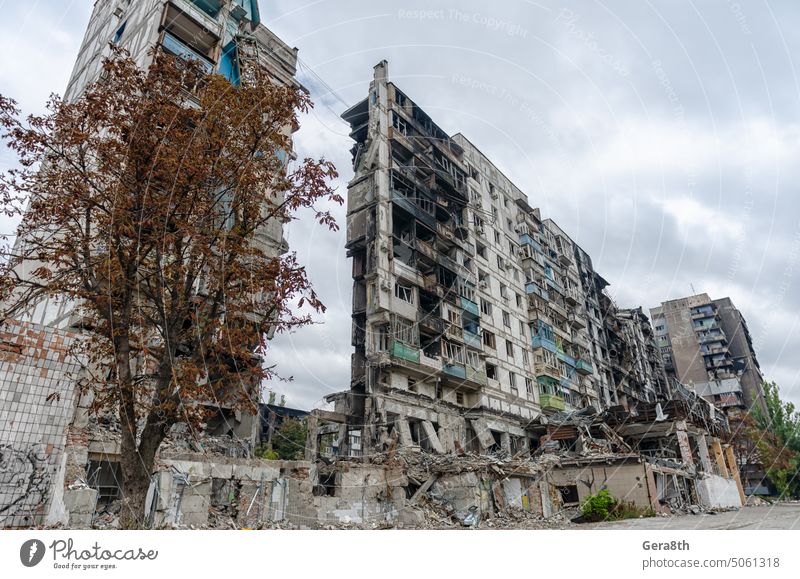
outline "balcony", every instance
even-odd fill
[[[577,358],[575,366],[576,370],[579,374],[588,375],[593,373],[593,368],[592,364],[588,361],[581,358]]]
[[[716,311],[710,307],[708,310],[704,310],[694,311],[691,312],[691,320],[697,320],[707,318],[712,318],[716,317]]]
[[[211,14],[218,15],[220,8],[220,2],[212,0],[203,1],[177,0],[172,0],[175,5],[183,12],[189,15],[195,20],[201,24],[204,29],[219,36],[221,35],[222,25]],[[197,6],[203,4],[203,8]]]
[[[576,305],[580,303],[581,297],[579,291],[575,288],[570,288],[564,292],[564,297],[566,302],[570,305]]]
[[[554,280],[549,278],[550,277],[546,277],[545,280],[547,285],[549,286],[558,293],[564,295],[565,291],[565,289],[558,283]]]
[[[725,367],[729,367],[733,365],[733,361],[729,359],[721,359],[717,360],[706,360],[706,367],[721,368]]]
[[[420,352],[418,348],[407,345],[395,339],[393,343],[391,355],[393,357],[419,364],[420,360]]]
[[[205,73],[210,74],[213,70],[213,64],[209,59],[197,52],[174,36],[165,31],[162,43],[162,48],[167,52],[185,60],[191,60],[197,62],[201,68]]]
[[[565,307],[554,301],[550,301],[548,305],[551,311],[561,320],[568,320],[568,313]]]
[[[479,335],[468,330],[464,328],[463,333],[463,341],[465,345],[471,347],[475,349],[482,349],[482,341]]]
[[[549,378],[556,381],[560,380],[560,371],[558,368],[548,364],[534,364],[534,374],[539,378]]]
[[[461,307],[463,310],[472,314],[475,316],[479,316],[480,312],[478,304],[462,296],[460,298]]]
[[[419,364],[432,370],[437,371],[442,371],[442,363],[440,359],[427,356],[423,353],[420,354]]]
[[[468,366],[466,368],[466,380],[476,383],[482,386],[487,386],[487,378],[486,373],[482,370]]]
[[[558,351],[556,344],[553,340],[536,335],[532,336],[532,348],[543,348],[554,353]]]
[[[463,380],[467,379],[466,378],[466,368],[463,364],[450,362],[445,362],[442,366],[443,373],[449,376]]]
[[[575,359],[569,355],[562,351],[558,351],[557,354],[557,358],[561,361],[570,366],[574,367],[576,363]]]
[[[525,288],[526,286],[526,294],[535,294],[545,300],[549,300],[549,294],[547,290],[542,288],[541,286],[534,282],[527,282]]]
[[[702,344],[727,341],[726,336],[721,332],[717,334],[704,334],[698,335],[698,341]]]
[[[520,244],[525,245],[527,244],[539,252],[542,252],[542,246],[528,234],[522,234],[519,239]]]
[[[436,261],[437,257],[437,253],[433,247],[427,242],[420,239],[415,240],[415,247],[417,251],[432,261]]]
[[[584,315],[580,313],[574,311],[569,313],[568,320],[573,329],[584,329],[586,326],[586,321]]]
[[[556,395],[548,394],[540,394],[539,398],[541,409],[546,410],[561,411],[565,410],[565,400],[561,397]]]
[[[564,252],[561,252],[558,257],[561,264],[566,267],[572,264],[573,261],[570,255]]]
[[[430,313],[421,311],[418,315],[418,324],[421,329],[428,330],[433,333],[439,335],[444,333],[444,320],[438,316],[438,314],[432,312]]]
[[[413,197],[408,197],[394,188],[391,193],[392,201],[397,205],[418,219],[423,223],[432,229],[436,228],[436,220],[434,214],[434,205],[432,201],[419,196]]]

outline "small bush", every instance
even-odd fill
[[[610,518],[614,509],[618,503],[617,499],[610,495],[607,489],[602,489],[596,494],[588,497],[581,507],[581,512],[585,521],[595,522],[606,520]]]
[[[601,489],[598,493],[587,498],[581,507],[582,519],[586,522],[596,522],[610,520],[616,520],[656,516],[652,508],[642,508],[637,506],[631,502],[624,502],[620,501],[611,495],[607,489]]]

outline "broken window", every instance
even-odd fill
[[[87,484],[98,491],[97,500],[97,506],[108,504],[121,497],[121,474],[120,463],[117,461],[112,462],[106,459],[90,460]]]
[[[454,362],[463,364],[465,360],[464,357],[464,349],[462,345],[451,342],[445,340],[443,343],[444,356],[451,362]]]
[[[463,406],[464,404],[464,393],[462,392],[456,392],[456,404]]]
[[[408,135],[408,127],[406,121],[395,112],[393,110],[392,115],[392,124],[394,128],[400,133],[404,135]]]
[[[480,257],[484,259],[487,259],[487,255],[486,246],[480,243],[481,242],[476,242],[475,246],[476,248],[476,254]]]
[[[564,486],[558,486],[557,489],[561,495],[565,505],[575,504],[579,503],[579,497],[577,485],[566,485]]]
[[[413,294],[413,286],[404,285],[399,281],[395,283],[395,296],[400,299],[409,303],[412,304],[414,303]]]
[[[507,356],[513,360],[514,356],[514,349],[513,344],[510,340],[506,340],[506,350]]]
[[[492,303],[487,300],[482,298],[480,303],[481,307],[481,313],[486,316],[491,316],[492,312]]]
[[[531,378],[526,377],[525,380],[526,388],[526,392],[529,399],[533,400],[534,398],[534,391],[533,382]]]
[[[471,350],[466,350],[466,358],[467,364],[471,367],[476,369],[480,367],[480,357],[478,352]]]
[[[518,395],[517,381],[517,377],[515,373],[509,371],[509,384],[513,395]]]
[[[495,335],[488,331],[484,330],[482,333],[482,337],[484,346],[494,349],[496,347],[495,342]]]
[[[488,362],[486,364],[486,372],[487,378],[495,380],[497,379],[497,369],[496,365]]]
[[[505,326],[511,328],[510,315],[508,312],[504,311],[503,310],[502,315],[503,323]]]
[[[395,316],[392,321],[392,332],[394,339],[395,339],[409,345],[415,346],[419,345],[418,324],[398,316]]]
[[[384,324],[376,327],[373,334],[374,338],[374,346],[376,351],[381,352],[385,352],[390,350],[390,339],[389,324]]]

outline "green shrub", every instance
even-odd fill
[[[611,495],[607,489],[602,489],[596,494],[588,497],[581,507],[581,511],[584,521],[589,522],[596,522],[610,520],[615,520],[656,516],[652,508],[642,508],[637,506],[631,502],[624,502],[620,501]]]
[[[585,520],[592,522],[606,520],[610,518],[615,507],[618,503],[617,499],[610,495],[607,489],[602,489],[596,494],[588,497],[581,507],[581,512]]]

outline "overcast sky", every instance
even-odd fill
[[[462,132],[527,193],[530,203],[557,222],[590,254],[620,307],[654,307],[662,301],[705,291],[714,298],[730,296],[747,318],[765,376],[780,383],[785,396],[800,404],[798,323],[800,256],[800,81],[794,55],[800,54],[800,8],[795,0],[775,2],[714,0],[606,1],[403,2],[372,0],[261,0],[262,21],[289,44],[300,48],[301,81],[310,88],[317,105],[296,136],[298,156],[325,156],[338,164],[342,192],[352,174],[346,125],[337,117],[346,107],[365,97],[375,63],[388,59],[390,77],[449,133]],[[329,308],[319,324],[276,339],[272,350],[281,371],[295,381],[275,386],[291,406],[306,408],[321,405],[323,396],[349,386],[351,280],[344,249],[345,210],[336,211],[343,230],[333,234],[304,218],[291,224],[286,233]],[[93,4],[91,0],[0,1],[4,16],[0,24],[0,92],[16,98],[27,112],[40,112],[49,92],[63,93]],[[12,159],[6,149],[0,150],[0,168],[7,168]]]

